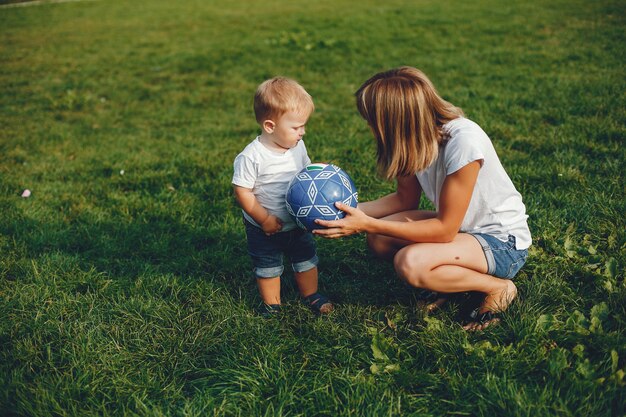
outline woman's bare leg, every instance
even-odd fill
[[[392,260],[397,252],[406,246],[413,244],[412,242],[380,235],[372,234],[368,234],[367,239],[368,245],[371,251],[377,256],[383,259]],[[385,220],[389,220],[407,222],[432,218],[436,217],[436,213],[432,211],[409,211],[394,214],[384,218]],[[426,312],[432,312],[444,305],[448,301],[447,297],[441,297],[425,306]]]
[[[415,287],[445,293],[472,291],[482,292],[487,294],[479,312],[491,311],[495,312],[504,311],[516,296],[517,290],[512,281],[498,278],[487,274],[487,263],[482,247],[474,237],[468,234],[460,233],[451,243],[416,243],[374,234],[368,235],[368,245],[374,254],[384,259],[393,259],[395,268],[400,278]],[[436,213],[431,211],[408,211],[387,216],[385,220],[408,222],[436,217]],[[427,306],[427,311],[432,311],[441,306],[446,300],[439,299]],[[473,329],[482,328],[479,326],[469,326]]]
[[[400,278],[413,286],[439,292],[448,293],[471,291],[477,291],[487,294],[479,312],[484,312],[488,311],[497,312],[506,310],[517,294],[517,290],[512,281],[498,278],[487,274],[487,262],[482,247],[474,237],[468,234],[459,233],[451,243],[419,243],[406,246],[398,251],[394,258],[394,266]]]

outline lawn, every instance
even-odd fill
[[[400,1],[200,0],[181,2],[155,0],[148,2],[89,1],[0,8],[0,415],[15,416],[497,416],[622,416],[626,414],[626,208],[624,139],[626,135],[625,6],[623,1]],[[376,176],[374,141],[354,105],[353,91],[376,71],[409,64],[426,71],[444,97],[460,107],[490,135],[504,165],[524,199],[534,240],[528,263],[515,279],[521,294],[498,326],[476,334],[463,331],[456,320],[462,298],[435,315],[425,316],[415,293],[397,280],[390,265],[367,253],[363,235],[335,241],[318,240],[321,289],[338,303],[330,317],[316,317],[299,301],[291,272],[283,276],[283,317],[266,321],[253,312],[260,300],[251,273],[240,212],[231,190],[232,160],[258,132],[252,110],[253,89],[268,76],[283,75],[298,79],[313,96],[317,108],[307,127],[307,147],[312,160],[335,162],[353,176],[363,202],[392,191],[395,184]]]

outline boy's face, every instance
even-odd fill
[[[264,128],[265,132],[269,133],[268,138],[270,140],[271,144],[282,150],[287,150],[295,147],[305,134],[305,126],[309,118],[309,114],[303,114],[292,111],[288,111],[274,121],[270,120],[264,122]]]

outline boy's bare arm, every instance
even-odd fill
[[[258,202],[251,189],[246,188],[234,185],[234,192],[237,201],[244,211],[261,226],[264,232],[269,235],[279,232],[282,228],[282,221],[277,217],[271,214]]]

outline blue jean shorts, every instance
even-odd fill
[[[485,254],[488,266],[488,274],[501,278],[508,279],[512,279],[522,267],[525,263],[528,255],[528,249],[519,250],[515,248],[516,239],[511,234],[506,242],[501,241],[493,236],[486,234],[477,233],[471,235],[476,238],[481,245]]]
[[[305,272],[317,266],[319,261],[316,252],[316,246],[312,234],[298,228],[284,232],[280,232],[270,236],[266,235],[263,230],[244,219],[249,254],[252,260],[254,273],[257,278],[271,278],[281,276],[284,270],[283,261],[283,254],[287,255],[295,272]]]

